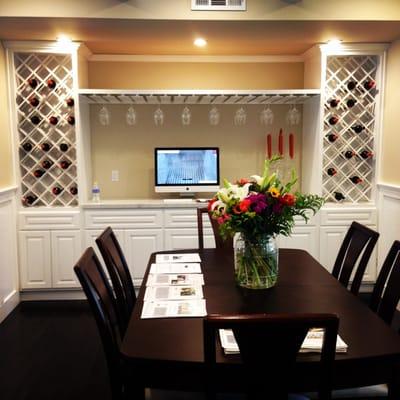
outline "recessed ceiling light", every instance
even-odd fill
[[[194,43],[195,46],[199,47],[203,47],[207,45],[207,41],[203,38],[199,37],[200,38],[196,38],[193,43]]]

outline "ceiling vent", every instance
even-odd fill
[[[198,10],[203,11],[207,10],[216,11],[246,11],[246,0],[191,0],[191,10]]]

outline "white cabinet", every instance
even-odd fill
[[[314,226],[296,226],[293,230],[291,236],[287,237],[283,236],[279,236],[279,247],[284,248],[294,248],[301,249],[305,250],[311,254],[314,258],[319,259],[319,240],[318,227]]]

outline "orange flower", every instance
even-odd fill
[[[275,198],[279,197],[280,193],[278,189],[275,187],[271,187],[268,191],[271,195],[271,196]]]
[[[248,183],[249,183],[249,180],[245,178],[242,178],[238,180],[237,181],[236,183],[240,186],[243,186]]]
[[[288,194],[283,195],[281,199],[282,204],[289,206],[293,206],[294,205],[296,201],[296,197],[292,194],[286,193]]]

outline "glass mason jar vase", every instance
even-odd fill
[[[264,236],[250,239],[240,234],[235,242],[234,249],[235,277],[236,282],[239,286],[250,289],[266,289],[272,287],[276,284],[278,277],[278,250],[275,238],[272,236]]]

